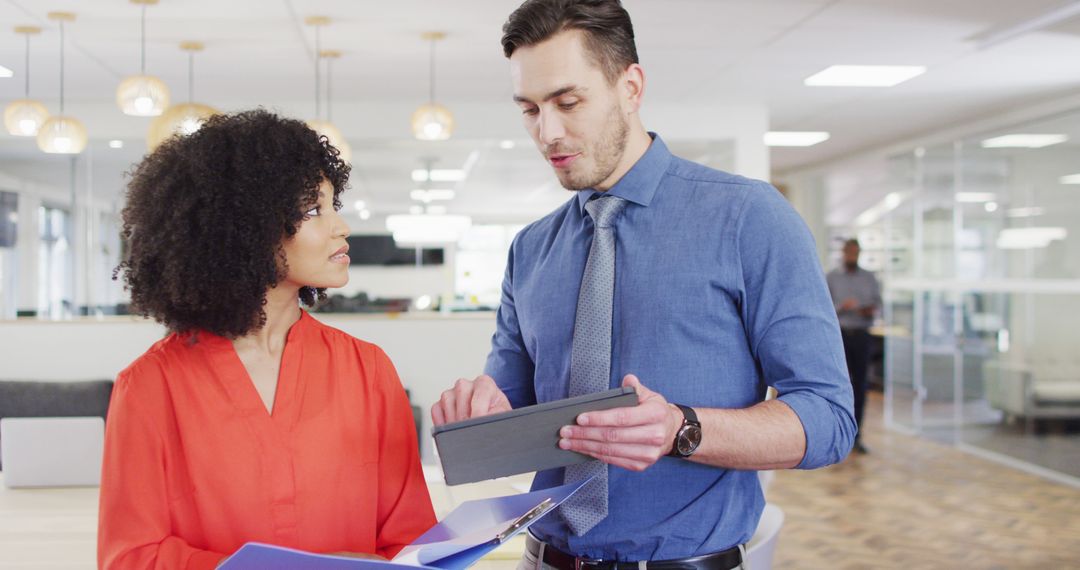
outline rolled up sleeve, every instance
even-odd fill
[[[812,236],[801,218],[773,187],[763,184],[747,195],[740,220],[737,237],[744,288],[743,316],[751,349],[760,365],[766,383],[778,390],[779,398],[797,414],[805,431],[806,453],[797,468],[810,470],[842,461],[851,449],[857,429],[854,421],[852,388],[848,376],[836,314],[816,252]]]

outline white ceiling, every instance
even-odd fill
[[[469,178],[451,209],[485,217],[530,219],[566,198],[520,128],[499,43],[501,26],[517,0],[231,0],[165,0],[148,10],[148,70],[168,82],[177,101],[187,98],[187,56],[176,47],[182,40],[203,40],[208,49],[196,58],[196,98],[228,111],[262,104],[300,117],[313,115],[313,32],[302,23],[307,15],[329,15],[335,21],[323,31],[322,46],[346,52],[334,67],[333,97],[354,152],[356,198],[365,198],[382,214],[408,205],[409,173],[426,156],[436,157],[438,167],[459,167],[477,152]],[[682,105],[691,113],[695,105],[762,103],[768,107],[774,130],[825,130],[833,133],[830,141],[808,149],[774,149],[772,167],[782,172],[1080,90],[1080,23],[1074,20],[979,52],[975,39],[1063,5],[1064,0],[627,0],[649,84],[646,105]],[[121,173],[142,155],[147,120],[123,116],[112,101],[119,79],[139,69],[139,8],[121,0],[14,0],[0,5],[0,63],[16,71],[16,78],[0,80],[0,96],[5,102],[22,96],[23,42],[10,29],[19,24],[40,24],[46,31],[32,42],[33,93],[55,110],[58,79],[56,26],[44,17],[49,10],[71,10],[79,16],[67,29],[67,104],[90,128],[95,192],[116,193],[122,186]],[[459,137],[446,143],[419,143],[408,138],[408,111],[426,99],[428,48],[419,35],[435,28],[449,33],[438,49],[438,95],[445,104],[484,109],[459,126]],[[803,87],[802,79],[832,64],[897,64],[929,66],[927,74],[892,89]],[[64,159],[38,154],[31,141],[0,134],[0,170],[61,186],[66,185]],[[718,166],[730,165],[730,149],[721,143],[669,141],[689,158],[704,158]],[[361,115],[401,125],[400,131],[371,133]],[[125,139],[128,148],[114,152],[105,146],[112,137]],[[517,139],[513,150],[498,149],[500,139]],[[645,125],[662,132],[664,125]]]

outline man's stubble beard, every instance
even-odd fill
[[[564,171],[559,177],[560,182],[565,189],[571,191],[578,191],[594,188],[609,178],[616,168],[625,152],[629,128],[627,120],[617,105],[613,105],[606,122],[609,126],[592,149],[586,148],[595,160],[595,165],[590,171],[576,175],[570,170]]]

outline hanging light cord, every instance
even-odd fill
[[[64,45],[65,41],[64,30],[64,20],[59,20],[60,36],[60,99],[59,103],[60,115],[63,115],[64,111]]]
[[[332,98],[331,94],[332,84],[332,66],[334,61],[332,57],[327,60],[327,75],[326,82],[327,80],[326,91],[326,116],[328,122],[332,122]]]
[[[29,100],[30,86],[30,35],[29,33],[26,34],[25,67],[25,98]]]
[[[436,57],[435,59],[436,42],[437,40],[433,38],[431,41],[430,50],[429,81],[429,102],[433,105],[435,102],[435,65]]]
[[[315,25],[315,45],[316,49],[315,70],[315,95],[316,111],[315,116],[316,120],[321,120],[321,103],[320,72],[321,50],[320,25]]]
[[[146,19],[146,4],[142,4],[141,9],[141,74],[146,75],[146,47],[145,43]]]
[[[194,80],[194,51],[189,51],[188,74],[188,102],[189,104],[193,102]]]

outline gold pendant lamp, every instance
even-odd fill
[[[117,104],[124,114],[134,116],[160,116],[169,105],[170,96],[167,86],[159,78],[146,74],[146,6],[156,5],[159,0],[130,0],[131,3],[140,6],[141,12],[141,63],[140,74],[127,77],[120,84],[117,89],[116,96]]]
[[[60,71],[59,114],[49,118],[42,124],[37,135],[37,142],[39,149],[46,153],[57,154],[77,154],[82,152],[87,144],[87,132],[81,121],[71,116],[64,115],[64,23],[74,21],[76,15],[66,12],[52,12],[47,15],[49,19],[58,22],[60,34]]]
[[[154,150],[165,141],[174,136],[187,136],[198,130],[213,115],[219,112],[215,109],[207,105],[194,102],[194,55],[204,49],[204,45],[199,42],[184,42],[180,44],[180,49],[188,53],[188,102],[171,106],[163,113],[152,121],[148,130],[147,143],[150,151]]]
[[[333,50],[321,50],[321,28],[330,24],[330,18],[323,16],[311,16],[305,19],[305,23],[315,28],[315,105],[316,111],[314,119],[306,121],[307,125],[318,134],[326,137],[330,145],[338,150],[340,158],[346,162],[351,162],[351,148],[346,141],[341,131],[330,121],[328,116],[325,121],[322,117],[321,71],[322,58],[327,57],[332,60],[340,57],[341,53]]]
[[[30,98],[30,36],[41,33],[41,28],[34,26],[19,26],[14,28],[15,33],[25,35],[25,85],[24,98],[11,102],[4,110],[4,123],[8,132],[15,136],[32,137],[37,135],[41,126],[50,117],[46,108],[41,102]]]
[[[427,32],[422,35],[422,39],[430,41],[429,82],[429,101],[417,109],[412,116],[411,123],[414,136],[420,140],[433,141],[446,140],[451,137],[454,126],[454,119],[452,113],[445,107],[437,103],[435,95],[436,59],[435,55],[436,43],[446,37],[444,32]]]
[[[331,91],[333,74],[332,65],[335,60],[341,57],[342,52],[335,50],[322,50],[318,53],[320,58],[326,61],[327,76],[326,83],[326,121],[316,120],[308,122],[309,126],[321,134],[326,135],[331,145],[339,151],[340,158],[347,163],[351,163],[352,153],[351,147],[340,130],[334,125],[332,115],[332,95]]]

